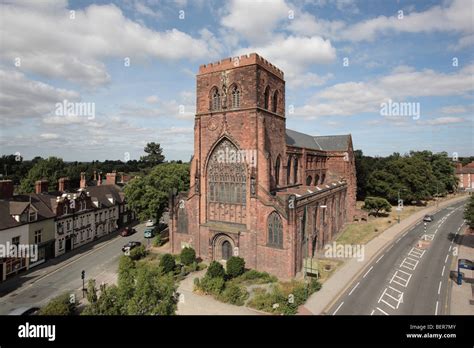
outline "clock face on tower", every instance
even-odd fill
[[[218,120],[217,122],[216,117],[212,117],[212,115],[207,124],[207,128],[211,131],[213,131],[217,129],[218,125]]]

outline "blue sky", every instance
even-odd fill
[[[354,146],[370,155],[385,155],[413,150],[446,151],[450,154],[473,155],[474,55],[473,1],[402,1],[354,0],[193,1],[135,0],[113,1],[58,1],[2,0],[0,14],[0,116],[1,120],[0,145],[2,154],[19,153],[26,158],[55,155],[68,160],[88,161],[93,160],[139,158],[146,143],[153,141],[161,143],[168,159],[189,160],[193,150],[193,120],[195,108],[195,76],[199,65],[255,51],[285,71],[287,128],[316,135],[352,133]],[[94,104],[94,118],[57,114],[56,103],[65,101]],[[381,105],[389,101],[420,106],[420,115],[381,115]]]

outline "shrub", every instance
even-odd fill
[[[274,276],[266,272],[260,272],[252,269],[245,272],[237,278],[234,279],[234,281],[245,283],[260,284],[270,283],[274,283],[278,281],[278,279]]]
[[[154,247],[158,247],[162,245],[162,240],[160,232],[159,234],[158,232],[154,238],[153,237],[153,241],[152,243]]]
[[[75,302],[71,303],[70,299],[70,295],[66,293],[55,298],[54,298],[45,306],[39,311],[39,315],[73,315],[75,311],[76,307]]]
[[[190,265],[196,261],[196,253],[194,249],[189,247],[186,247],[181,250],[180,259],[180,261],[185,265]]]
[[[96,284],[95,279],[89,279],[87,287],[87,298],[90,304],[95,303],[96,303],[98,298],[97,295]]]
[[[224,290],[219,297],[219,301],[220,300],[227,303],[240,306],[244,305],[245,301],[248,297],[248,292],[243,288],[231,282],[228,282]]]
[[[211,278],[224,278],[225,274],[225,271],[223,267],[220,263],[216,261],[212,261],[209,266],[205,275]]]
[[[244,259],[240,257],[233,256],[226,262],[227,273],[230,278],[234,278],[239,276],[243,274],[245,270],[245,263]]]
[[[173,256],[170,254],[164,254],[160,261],[160,266],[165,274],[174,271],[176,265]]]
[[[135,248],[130,251],[130,258],[133,260],[138,260],[146,256],[147,252],[145,248],[146,247],[142,245],[140,246]]]
[[[215,277],[213,278],[207,275],[206,274],[199,282],[198,288],[207,294],[216,295],[221,295],[219,294],[223,291],[225,284],[225,280],[221,277]]]

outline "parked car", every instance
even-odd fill
[[[36,315],[40,309],[39,307],[21,307],[16,309],[15,309],[10,312],[9,315],[18,315],[23,316]]]
[[[150,220],[147,221],[145,226],[148,227],[152,227],[156,224],[155,223],[154,221],[150,219]]]
[[[120,233],[120,235],[124,237],[129,236],[135,233],[136,231],[135,229],[127,226],[128,227],[123,228]]]
[[[432,222],[434,218],[433,215],[425,215],[423,219],[424,222]]]
[[[155,228],[153,227],[149,227],[144,230],[144,238],[153,238],[155,234]]]
[[[141,242],[137,241],[129,241],[128,243],[123,246],[122,251],[123,252],[129,251],[141,245]]]

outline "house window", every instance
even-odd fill
[[[63,213],[65,216],[68,212],[68,208],[67,205],[64,205],[63,208]]]
[[[42,240],[42,230],[38,230],[34,232],[35,244],[40,244]]]
[[[219,110],[220,108],[220,95],[218,89],[215,87],[214,87],[211,92],[211,110]]]
[[[269,109],[270,99],[270,88],[271,87],[267,86],[264,93],[264,107],[267,111]]]
[[[34,211],[30,211],[29,214],[29,222],[36,221],[37,219],[37,213]]]
[[[61,249],[63,249],[63,240],[59,240],[59,244],[58,248]]]
[[[268,220],[268,245],[281,248],[283,245],[283,229],[282,222],[280,217],[277,212],[273,212],[269,215]]]
[[[273,95],[272,106],[272,112],[276,113],[277,112],[278,98],[278,91],[275,91]]]
[[[232,89],[232,108],[239,108],[240,106],[240,92],[238,88],[234,85]]]
[[[20,243],[20,236],[15,236],[17,237],[13,237],[12,240],[12,245],[16,245],[18,248],[18,246]]]

